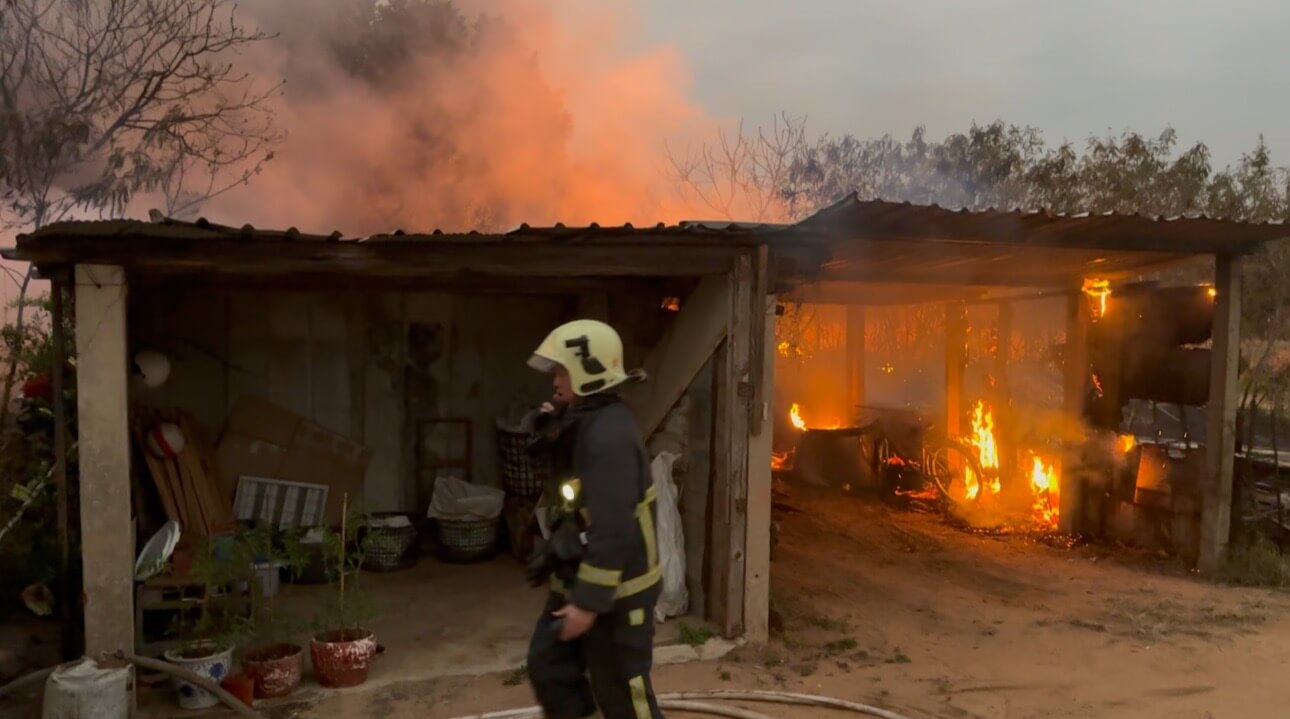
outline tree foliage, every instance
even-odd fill
[[[277,86],[264,88],[236,69],[233,56],[267,37],[240,24],[230,0],[12,0],[0,17],[0,189],[4,194],[0,210],[10,226],[40,226],[77,210],[120,215],[132,197],[141,192],[162,192],[172,214],[181,214],[209,196],[246,181],[271,155],[271,146],[280,139],[266,105]]]

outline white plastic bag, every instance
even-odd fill
[[[44,699],[41,717],[45,719],[125,719],[130,715],[130,689],[132,681],[132,671],[130,666],[114,667],[100,667],[98,663],[88,658],[83,658],[75,663],[58,668],[46,680]]]
[[[688,610],[688,592],[685,581],[685,545],[681,518],[678,503],[678,493],[672,477],[674,463],[678,456],[668,452],[660,452],[651,463],[651,472],[657,492],[657,527],[658,553],[662,578],[661,594],[655,609],[655,619],[660,622],[669,617],[684,615]]]
[[[428,518],[446,520],[490,520],[499,516],[503,510],[505,495],[503,490],[491,487],[473,484],[454,477],[439,477],[436,481],[434,490],[427,514]]]

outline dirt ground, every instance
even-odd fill
[[[740,649],[721,661],[659,667],[654,678],[660,691],[753,688],[814,692],[877,705],[912,717],[999,718],[1132,717],[1170,719],[1270,718],[1287,716],[1285,667],[1290,666],[1290,596],[1267,591],[1214,586],[1179,570],[1171,563],[1107,547],[1058,548],[1022,537],[981,536],[952,528],[936,515],[894,510],[872,501],[804,494],[798,489],[789,501],[802,511],[783,515],[772,575],[777,634],[769,647]],[[290,714],[337,717],[451,717],[532,704],[528,689],[514,673],[403,684],[336,696]],[[773,716],[802,717],[829,714],[765,706],[751,707]]]

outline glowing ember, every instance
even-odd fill
[[[677,297],[665,297],[661,303],[661,309],[671,312],[678,312],[680,309],[680,299]]]
[[[804,431],[807,429],[807,425],[801,415],[800,405],[797,403],[793,403],[790,409],[789,416],[790,421],[795,428],[800,431]]]
[[[1000,493],[1001,487],[998,471],[999,465],[998,447],[994,433],[994,421],[992,409],[979,401],[975,406],[972,418],[972,433],[967,439],[968,443],[975,448],[981,469],[987,473],[989,482],[987,486],[991,493],[996,495]],[[976,499],[981,490],[981,478],[976,477],[974,472],[969,468],[964,477],[965,492],[968,500]]]
[[[1117,444],[1120,450],[1123,454],[1128,454],[1136,446],[1136,438],[1132,435],[1119,435]]]
[[[780,470],[784,469],[788,466],[792,453],[791,451],[787,451],[783,452],[772,452],[771,459],[771,468],[774,470]]]
[[[1099,399],[1105,396],[1105,394],[1100,379],[1096,373],[1091,375],[1091,377],[1093,386]]]
[[[1208,296],[1212,299],[1217,297],[1217,291],[1215,287],[1208,287],[1207,292]]]
[[[1082,290],[1090,299],[1091,318],[1095,321],[1099,320],[1106,314],[1108,306],[1108,299],[1111,293],[1109,281],[1097,279],[1085,279]]]
[[[886,363],[881,367],[881,371],[886,374],[893,374],[895,370],[894,366],[890,363]]]
[[[1037,523],[1050,528],[1057,528],[1059,513],[1059,483],[1057,475],[1052,466],[1045,463],[1039,456],[1032,456],[1032,465],[1030,475],[1030,487],[1034,497],[1033,512],[1033,519]]]

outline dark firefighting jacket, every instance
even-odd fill
[[[586,397],[567,412],[564,435],[571,437],[565,470],[557,473],[565,480],[577,479],[579,489],[577,503],[585,531],[583,554],[571,584],[553,575],[551,587],[578,607],[601,614],[610,613],[618,602],[629,602],[631,606],[651,605],[661,578],[656,537],[656,495],[645,450],[635,419],[618,397],[609,395]]]

